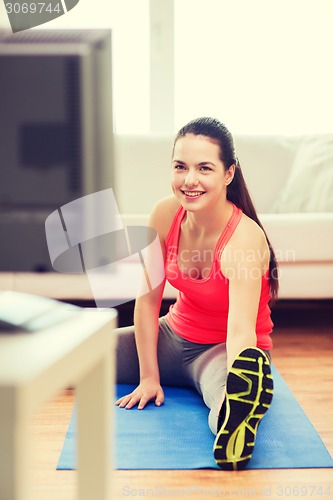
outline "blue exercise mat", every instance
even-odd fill
[[[199,395],[192,389],[165,387],[165,404],[158,408],[152,402],[143,410],[132,409],[128,411],[115,406],[116,424],[115,451],[115,465],[116,469],[133,470],[162,469],[166,470],[187,469],[219,469],[214,460],[212,452],[214,437],[209,429],[207,421],[208,411]],[[333,461],[321,439],[277,370],[273,365],[272,370],[274,381],[274,397],[271,407],[260,424],[254,453],[246,469],[303,468],[333,468]],[[57,468],[61,470],[76,469],[76,450],[75,427],[76,413],[74,409]],[[134,388],[128,385],[117,385],[117,397],[127,394]]]

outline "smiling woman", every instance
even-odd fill
[[[227,169],[225,169],[221,156],[219,143],[213,138],[207,137],[208,120],[202,120],[201,125],[198,119],[192,127],[189,125],[180,130],[175,141],[173,153],[173,163],[172,188],[175,195],[179,202],[184,204],[184,199],[192,204],[190,210],[197,210],[197,206],[202,210],[213,210],[222,213],[226,200],[226,189],[228,184],[232,181],[235,170],[235,165],[233,164]],[[191,203],[200,199],[200,205]],[[200,134],[200,126],[202,130],[202,134]]]
[[[206,405],[210,408],[209,425],[216,438],[214,448],[215,459],[222,469],[242,469],[251,458],[258,425],[269,407],[273,392],[273,385],[270,369],[271,334],[273,326],[269,302],[277,294],[276,262],[274,252],[257,217],[236,156],[232,137],[226,126],[215,119],[206,117],[192,120],[178,132],[173,147],[171,181],[173,196],[162,199],[151,213],[150,224],[158,233],[164,258],[165,277],[179,292],[177,299],[164,317],[158,318],[165,282],[136,300],[134,316],[134,326],[117,330],[117,380],[121,383],[140,384],[130,393],[120,398],[115,404],[128,409],[137,405],[142,410],[151,399],[158,406],[164,402],[163,385],[192,386],[201,394]],[[250,251],[253,259],[243,258]]]
[[[234,169],[233,167],[225,172],[222,162],[219,157],[219,148],[217,144],[211,143],[203,136],[197,136],[193,134],[187,134],[176,142],[174,152],[172,184],[172,188],[176,198],[180,201],[184,199],[191,202],[202,198],[202,202],[206,204],[209,201],[222,202],[221,190],[226,188],[226,180],[232,180]],[[198,162],[198,158],[203,160]]]

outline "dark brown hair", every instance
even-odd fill
[[[180,129],[176,136],[174,145],[180,137],[184,137],[186,134],[201,135],[207,137],[215,143],[219,145],[220,153],[220,158],[223,163],[226,170],[235,164],[235,174],[233,180],[227,187],[227,198],[238,207],[250,218],[258,224],[264,232],[270,251],[269,276],[270,282],[270,292],[272,301],[276,300],[278,293],[279,284],[278,277],[278,267],[277,262],[273,248],[259,219],[242,173],[241,167],[235,152],[234,141],[232,135],[225,125],[215,118],[206,117],[202,117],[193,120]]]

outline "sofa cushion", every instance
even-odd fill
[[[329,262],[333,263],[333,213],[293,213],[291,214],[259,214],[259,217],[272,244],[279,262],[285,262],[289,264],[304,262]]]
[[[279,299],[325,299],[333,297],[333,263],[323,263],[320,265],[314,262],[312,263],[300,263],[297,265],[290,265],[282,262],[279,268]]]
[[[279,196],[273,211],[278,213],[289,212],[333,212],[333,135],[324,135],[322,136],[305,137],[301,144],[292,166],[288,179]]]
[[[121,213],[142,213],[149,214],[156,203],[162,198],[172,194],[170,179],[173,138],[170,136],[161,136],[160,135],[115,135],[114,143],[115,178],[116,184],[115,195]]]
[[[235,135],[234,138],[236,153],[239,159],[245,180],[257,211],[261,213],[272,212],[272,208],[285,184],[287,180],[296,154],[299,146],[300,137],[293,137],[274,135]]]

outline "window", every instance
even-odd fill
[[[333,86],[332,57],[333,35],[333,2],[329,0],[281,0],[277,1],[263,0],[183,0],[175,2],[175,124],[177,129],[195,116],[206,115],[215,116],[225,122],[234,133],[297,134],[333,132],[333,105],[332,90]]]
[[[151,27],[150,14],[151,2],[160,2],[160,8],[174,1],[174,96],[174,107],[167,110],[174,123],[172,134],[190,119],[202,115],[215,116],[225,122],[234,134],[291,134],[332,133],[333,101],[332,97],[333,79],[332,63],[333,31],[333,0],[111,0],[95,0],[93,9],[84,1],[66,15],[45,26],[52,28],[65,22],[77,27],[111,27],[113,31],[114,116],[116,132],[123,134],[157,132],[150,129],[150,44],[160,44],[159,33]],[[165,21],[167,29],[172,29],[170,21]]]
[[[136,133],[147,133],[149,129],[149,15],[149,0],[119,0],[111,2],[111,25],[113,32],[113,74],[114,90],[113,105],[115,129],[117,133],[131,134]]]
[[[78,28],[112,28],[113,86],[113,107],[114,123],[116,132],[124,134],[145,133],[149,131],[149,39],[150,34],[149,27],[149,0],[95,0],[91,2],[87,0],[81,0],[77,6],[66,14],[48,23],[37,27],[39,29]]]

